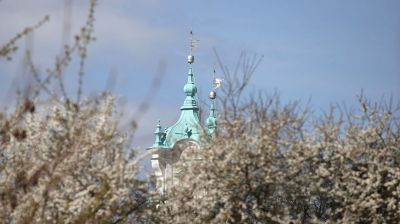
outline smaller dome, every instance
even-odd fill
[[[184,85],[184,92],[185,92],[187,96],[191,96],[193,97],[197,92],[197,87],[192,83],[188,83]]]

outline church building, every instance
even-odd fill
[[[217,121],[215,105],[217,83],[214,77],[214,87],[209,96],[211,102],[209,110],[209,114],[207,119],[205,125],[201,124],[199,116],[199,107],[196,96],[197,90],[195,83],[195,78],[193,72],[194,57],[192,54],[192,50],[196,42],[191,37],[191,42],[190,53],[188,57],[188,63],[189,69],[186,84],[182,87],[186,97],[180,110],[181,114],[177,122],[170,126],[163,129],[159,119],[155,133],[155,142],[148,150],[152,153],[151,163],[154,175],[156,179],[156,188],[158,193],[165,195],[170,191],[171,187],[179,183],[179,178],[185,171],[185,164],[198,160],[195,155],[197,150],[201,150],[202,146],[210,140],[217,127]]]

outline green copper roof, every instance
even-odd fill
[[[195,97],[197,92],[197,87],[195,86],[194,79],[193,70],[190,63],[188,75],[187,82],[184,86],[184,91],[186,95],[183,105],[180,109],[181,113],[180,117],[176,123],[165,130],[166,136],[164,144],[169,147],[173,147],[176,142],[182,139],[189,138],[195,140],[199,142],[203,134],[203,131],[200,122],[198,113],[199,107],[198,109],[197,101]]]
[[[212,98],[212,104],[211,104],[209,117],[207,118],[206,125],[206,129],[203,129],[200,123],[199,115],[198,113],[199,109],[196,98],[197,88],[194,81],[195,81],[192,66],[194,62],[194,57],[191,53],[188,57],[189,69],[186,83],[183,89],[186,97],[181,108],[181,114],[177,122],[171,126],[162,131],[161,126],[159,121],[156,128],[155,135],[155,143],[148,149],[157,148],[163,148],[167,149],[173,147],[177,141],[184,139],[191,139],[196,141],[200,144],[212,134],[215,130],[217,125],[217,121],[215,113],[215,105],[214,98]]]
[[[193,71],[191,65],[190,65],[187,82],[184,86],[184,91],[186,95],[186,98],[182,107],[181,106],[181,110],[196,110],[196,112],[198,111],[197,100],[196,102],[195,96],[197,92],[197,88],[194,83]]]

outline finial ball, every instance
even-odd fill
[[[188,55],[188,63],[191,64],[194,62],[194,56],[192,55]]]
[[[211,99],[215,99],[216,97],[216,91],[212,90],[214,91],[211,91],[209,94],[209,98]]]

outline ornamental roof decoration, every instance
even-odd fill
[[[214,133],[217,127],[217,121],[215,101],[216,97],[216,89],[220,86],[222,79],[215,79],[215,68],[214,71],[213,88],[209,96],[211,100],[209,115],[206,121],[205,128],[202,127],[199,116],[199,109],[196,96],[197,92],[197,88],[195,84],[195,80],[192,67],[194,63],[193,49],[197,46],[198,40],[193,39],[193,32],[190,30],[190,51],[187,60],[189,67],[186,83],[183,88],[186,97],[181,108],[181,114],[177,122],[171,126],[167,127],[163,131],[159,120],[156,128],[155,135],[155,143],[148,149],[157,148],[164,148],[166,149],[171,148],[180,140],[186,139],[195,141],[201,145],[206,140]]]

